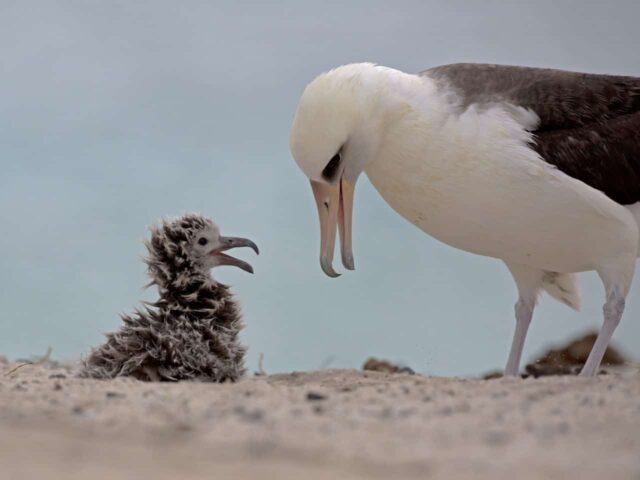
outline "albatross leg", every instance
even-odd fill
[[[515,306],[516,322],[516,327],[505,371],[505,376],[513,376],[518,375],[521,358],[527,333],[533,314],[535,302],[520,297]]]
[[[540,290],[543,282],[544,272],[540,270],[529,267],[507,263],[507,265],[517,285],[519,293],[519,297],[515,307],[516,326],[508,359],[505,371],[505,376],[513,376],[518,375],[520,367],[520,363],[526,337]]]
[[[610,340],[621,319],[625,305],[625,298],[620,289],[615,287],[608,292],[607,299],[603,307],[604,319],[603,325],[599,333],[580,375],[589,377],[595,375],[599,367]]]
[[[634,275],[637,252],[637,229],[635,238],[629,236],[620,238],[631,238],[628,255],[622,255],[605,267],[597,270],[605,288],[606,296],[606,301],[603,307],[604,322],[580,375],[587,377],[594,376],[597,372],[610,340],[621,319],[625,306],[625,299],[631,285]]]

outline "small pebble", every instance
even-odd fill
[[[123,393],[113,391],[109,391],[105,393],[106,398],[124,398],[127,396]]]
[[[398,416],[403,418],[411,416],[415,414],[416,413],[416,409],[414,408],[405,408],[398,411]]]
[[[492,430],[487,432],[484,436],[485,442],[491,445],[502,445],[506,444],[509,440],[509,435],[505,431],[499,430]]]
[[[309,401],[319,401],[327,399],[326,395],[311,391],[307,393],[306,398]]]
[[[398,373],[404,373],[412,375],[416,374],[415,373],[415,371],[409,367],[405,366],[406,367],[400,367],[398,371]]]
[[[380,412],[379,417],[385,419],[392,418],[394,415],[394,410],[390,407],[384,407]]]
[[[437,413],[441,415],[446,416],[452,415],[454,411],[452,407],[450,406],[445,406],[437,411]]]
[[[264,411],[259,409],[249,410],[243,406],[236,406],[232,411],[239,416],[245,421],[252,423],[261,421],[264,417]]]

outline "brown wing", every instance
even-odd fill
[[[640,78],[633,77],[589,74],[548,69],[480,64],[453,64],[428,70],[423,73],[456,92],[461,99],[464,107],[474,104],[505,102],[532,110],[539,116],[540,122],[533,131],[535,135],[535,148],[545,161],[556,166],[564,172],[602,191],[612,199],[622,204],[630,204],[640,201]]]

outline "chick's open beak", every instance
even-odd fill
[[[354,270],[354,262],[352,250],[352,220],[354,185],[345,179],[341,178],[333,185],[311,180],[311,185],[318,211],[320,226],[321,243],[320,252],[320,262],[322,270],[330,277],[334,278],[339,276],[333,268],[332,263],[334,254],[336,230],[339,231],[340,236],[342,263],[347,270]]]
[[[248,239],[239,237],[227,237],[219,236],[219,242],[220,246],[212,250],[210,253],[218,258],[219,265],[226,265],[235,266],[249,273],[253,273],[253,269],[251,265],[244,261],[223,253],[223,252],[233,248],[242,247],[249,247],[254,250],[256,254],[259,254],[259,250],[256,244],[252,241]]]

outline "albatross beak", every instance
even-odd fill
[[[251,265],[244,261],[223,253],[221,253],[232,248],[243,247],[249,247],[253,249],[257,255],[259,254],[259,250],[256,244],[252,241],[248,239],[239,237],[228,237],[220,236],[219,239],[220,246],[211,251],[209,254],[215,256],[218,260],[218,265],[226,265],[235,266],[249,273],[253,273],[253,269]]]
[[[345,268],[349,270],[354,270],[354,262],[352,250],[352,220],[354,185],[342,177],[335,185],[331,185],[311,180],[311,185],[318,211],[320,226],[321,241],[320,262],[322,270],[330,277],[334,278],[339,276],[332,267],[334,253],[336,230],[338,229],[340,234],[342,262]]]

